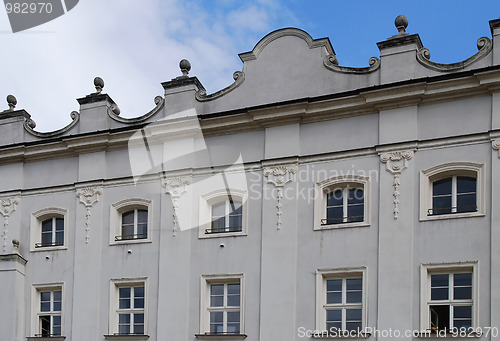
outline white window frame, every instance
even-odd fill
[[[248,233],[248,196],[246,191],[235,189],[219,189],[200,196],[199,209],[199,232],[198,236],[200,239],[209,238],[215,238],[237,236],[246,236]],[[218,233],[205,233],[205,231],[211,229],[212,217],[212,205],[220,202],[229,200],[229,194],[233,200],[241,202],[242,210],[242,227],[241,231]]]
[[[60,314],[61,318],[61,336],[53,336],[49,338],[51,339],[64,338],[64,314],[65,296],[64,283],[46,283],[44,284],[34,284],[32,287],[32,292],[31,309],[32,313],[31,326],[31,334],[33,338],[40,339],[47,339],[50,337],[43,337],[39,335],[41,333],[40,318],[38,318],[42,315],[46,315],[48,313],[41,313],[40,308],[41,292],[48,292],[61,291],[61,310]],[[48,315],[54,315],[53,312],[49,312]]]
[[[330,178],[317,183],[315,185],[314,216],[314,230],[324,230],[342,228],[370,226],[370,178],[357,175],[347,175],[345,176],[339,176]],[[358,222],[346,222],[335,224],[322,225],[321,221],[326,218],[327,196],[328,193],[336,189],[342,189],[347,187],[354,188],[363,188],[364,196],[364,213],[363,220]]]
[[[328,331],[326,327],[326,288],[327,280],[332,279],[344,279],[360,277],[362,278],[362,301],[361,305],[362,313],[362,324],[361,331],[365,330],[367,323],[367,306],[368,298],[367,275],[367,267],[348,267],[350,268],[326,269],[320,269],[316,271],[316,331],[326,334]],[[350,304],[339,304],[339,307],[343,306],[347,306]],[[343,325],[345,322],[343,314]]]
[[[140,340],[141,335],[148,335],[148,295],[148,281],[146,277],[142,277],[138,278],[132,278],[110,279],[110,300],[109,323],[108,329],[109,335],[105,336],[108,339],[113,339],[122,337],[133,336]],[[128,287],[137,287],[142,285],[144,288],[144,334],[118,334],[119,330],[118,321],[119,305],[119,288]]]
[[[244,321],[245,309],[245,289],[244,274],[238,274],[206,275],[201,275],[201,281],[200,286],[201,290],[200,301],[200,335],[218,335],[220,338],[220,334],[210,334],[210,316],[209,312],[210,302],[210,284],[230,284],[239,282],[240,286],[240,334],[228,334],[228,337],[232,336],[235,337],[245,334],[245,325]]]
[[[53,207],[48,208],[44,208],[32,213],[30,220],[30,251],[46,251],[63,250],[67,249],[68,241],[68,211],[65,209]],[[36,243],[37,244],[41,243],[41,238],[42,222],[51,218],[62,218],[64,222],[64,238],[63,245],[46,246],[40,247],[36,247]]]
[[[475,328],[479,326],[478,319],[478,307],[479,303],[478,296],[479,292],[478,287],[478,261],[468,261],[464,262],[448,263],[425,264],[421,264],[421,276],[420,319],[420,330],[430,330],[430,321],[429,306],[432,305],[431,296],[431,274],[447,274],[472,272],[472,327]],[[450,299],[450,305],[453,305],[452,302]]]
[[[152,202],[151,200],[136,198],[130,198],[118,202],[112,205],[110,209],[110,227],[109,244],[112,245],[128,244],[141,243],[150,243],[152,240],[152,229],[153,223]],[[120,236],[122,233],[122,214],[135,209],[140,209],[147,210],[148,216],[147,238],[135,239],[116,240],[115,236]]]
[[[485,214],[485,169],[484,164],[480,163],[464,162],[452,162],[441,164],[422,171],[420,173],[420,221],[437,220],[484,216]],[[432,209],[433,182],[455,176],[467,176],[476,178],[476,201],[477,211],[473,212],[456,212],[447,214],[429,215],[427,210]]]

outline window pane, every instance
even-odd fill
[[[451,195],[452,191],[452,177],[440,180],[433,182],[433,196],[440,195]]]
[[[454,306],[454,318],[462,318],[471,319],[472,315],[472,307],[470,306]]]
[[[213,334],[222,334],[223,332],[223,324],[211,324],[210,327],[210,333]]]
[[[327,194],[327,206],[342,206],[343,204],[343,191],[342,189],[338,189],[334,191]]]
[[[213,323],[222,323],[223,321],[223,312],[211,312],[210,315],[210,322]]]
[[[227,306],[234,306],[232,307],[240,306],[240,295],[228,295],[227,300]]]
[[[134,297],[137,298],[144,298],[145,296],[144,291],[144,287],[134,287]]]
[[[364,192],[362,188],[350,188],[348,191],[348,204],[360,204],[364,203]]]
[[[230,204],[229,210],[229,214],[232,215],[241,215],[242,213],[242,203],[238,201],[230,201],[229,206]]]
[[[351,292],[347,292],[346,295],[346,302],[349,303],[361,303],[362,301],[362,292],[360,291],[353,291]]]
[[[361,278],[358,278],[354,279],[347,279],[346,282],[347,291],[358,290],[362,290],[362,280]]]
[[[334,280],[327,280],[327,291],[342,291],[342,281],[341,279],[338,279]]]
[[[450,196],[445,196],[443,197],[433,197],[432,215],[433,214],[444,214],[451,213],[452,209],[451,210],[452,204],[452,197]]]
[[[342,320],[342,310],[340,309],[333,309],[331,310],[327,310],[326,313],[326,318],[327,322],[337,322]]]
[[[61,327],[59,326],[54,326],[52,331],[52,335],[55,336],[60,336],[61,334]]]
[[[222,217],[212,221],[212,228],[213,232],[220,232],[225,230],[225,217]]]
[[[351,331],[361,331],[362,327],[362,323],[360,322],[346,322],[346,330]]]
[[[133,210],[126,212],[122,214],[122,224],[134,224],[134,210]]]
[[[431,328],[434,328],[438,330],[449,329],[450,327],[450,305],[433,305],[435,306],[430,306],[430,310]]]
[[[218,202],[220,203],[213,204],[212,207],[212,217],[220,217],[225,216],[225,210],[226,202]]]
[[[240,333],[239,328],[240,324],[238,323],[228,323],[227,326],[227,333],[230,334],[238,334]]]
[[[41,292],[40,295],[40,311],[45,312],[49,311],[51,310],[51,306],[50,301],[51,300],[50,295],[52,293],[48,292]]]
[[[447,300],[448,298],[448,294],[449,276],[448,274],[445,274],[441,275],[431,275],[431,300]]]
[[[58,231],[57,233],[56,231],[55,238],[56,236],[55,240],[55,243],[58,245],[62,245],[64,242],[64,231]]]
[[[237,229],[241,228],[242,224],[242,216],[240,215],[236,215],[238,216],[229,216],[229,225],[230,229]]]
[[[211,295],[224,295],[224,285],[222,284],[213,284],[210,286],[211,290]]]
[[[458,178],[457,176],[457,193],[475,193],[476,191],[476,178],[459,176]]]
[[[42,222],[42,233],[45,232],[51,232],[52,230],[52,218],[50,219],[48,219]]]
[[[237,312],[228,312],[227,315],[227,322],[230,323],[239,323],[240,321],[240,313],[239,311]]]
[[[474,212],[477,210],[476,203],[476,195],[477,194],[474,193],[470,194],[463,194],[457,195],[457,212]]]
[[[122,239],[131,239],[134,234],[134,226],[133,224],[131,225],[123,225],[122,228]]]
[[[211,308],[212,307],[222,307],[223,305],[223,301],[224,297],[222,296],[211,296],[210,301]]]
[[[148,211],[146,210],[138,210],[138,218],[137,222],[140,223],[146,223],[147,225],[148,219]]]
[[[130,332],[130,314],[119,314],[119,333],[122,334],[129,334]]]
[[[227,284],[228,294],[240,294],[240,284]]]
[[[346,312],[346,321],[361,321],[362,317],[362,310],[360,309],[347,309]]]
[[[431,275],[431,286],[432,288],[437,287],[448,287],[449,285],[449,275],[447,274],[442,274],[440,275]]]
[[[454,299],[458,300],[459,299],[471,299],[472,297],[472,287],[455,287],[454,290]]]
[[[144,334],[144,325],[142,324],[135,325],[134,323],[134,334]]]
[[[358,222],[363,221],[364,217],[364,205],[357,205],[353,206],[348,206],[348,221],[351,222]]]
[[[64,229],[64,219],[62,218],[56,218],[56,231],[63,231]]]
[[[119,288],[119,308],[122,309],[129,309],[131,306],[130,298],[131,288]]]
[[[341,330],[341,322],[327,322],[326,326],[328,331],[336,331]]]
[[[142,223],[144,224],[138,224],[137,229],[137,238],[147,238],[147,223]]]
[[[340,292],[328,292],[327,295],[327,304],[342,303],[342,293]]]
[[[144,334],[144,314],[138,313],[140,314],[135,313],[137,314],[134,314],[134,331],[133,329],[134,334]]]
[[[342,223],[343,221],[343,207],[328,207],[327,210],[326,224],[333,224]]]
[[[50,336],[51,331],[50,330],[50,316],[40,316],[40,332],[42,336]]]
[[[460,286],[472,286],[472,273],[462,273],[460,274],[455,274],[453,275],[454,279],[454,285],[455,287]]]

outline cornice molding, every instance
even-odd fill
[[[233,75],[234,82],[227,87],[212,94],[208,95],[206,93],[206,89],[202,88],[196,92],[195,97],[197,101],[202,102],[210,101],[221,97],[229,93],[238,87],[244,82],[245,78],[244,72],[240,71],[235,71]]]
[[[47,138],[56,137],[65,134],[78,124],[80,120],[80,113],[76,111],[72,111],[70,115],[72,122],[65,127],[55,131],[49,132],[39,132],[34,130],[36,123],[30,118],[24,121],[23,125],[25,130],[30,134],[37,137],[42,138]]]
[[[418,62],[425,67],[436,71],[443,72],[449,72],[458,71],[463,69],[477,61],[483,58],[491,52],[493,47],[493,43],[488,37],[482,37],[477,40],[477,44],[478,52],[464,61],[453,63],[447,64],[437,63],[430,60],[430,50],[424,47],[420,48],[417,52],[416,57]]]
[[[293,36],[298,37],[304,40],[308,45],[310,49],[322,47],[326,50],[327,54],[335,54],[335,53],[328,38],[313,39],[308,33],[302,30],[295,28],[284,28],[272,32],[267,35],[258,42],[255,46],[252,51],[244,53],[239,54],[240,59],[244,62],[257,59],[262,50],[273,41],[279,38],[286,36]]]
[[[108,116],[112,119],[118,122],[126,124],[134,124],[141,123],[152,117],[156,114],[163,108],[165,101],[162,96],[156,96],[154,100],[156,106],[152,110],[145,114],[141,116],[133,118],[124,118],[119,116],[120,111],[116,105],[117,104],[112,104],[107,110]]]
[[[381,62],[379,58],[375,57],[371,57],[369,60],[369,67],[350,67],[340,66],[337,58],[335,54],[331,54],[324,57],[323,63],[326,68],[332,71],[341,73],[350,74],[365,74],[370,73],[380,68]]]

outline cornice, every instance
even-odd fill
[[[500,87],[500,67],[490,67],[481,70],[469,71],[443,76],[415,80],[357,90],[312,98],[304,98],[291,101],[235,110],[231,112],[224,112],[198,116],[204,137],[260,130],[273,126],[297,123],[310,123],[368,114],[376,114],[381,110],[418,105],[424,105],[477,96],[487,96]],[[61,136],[43,141],[26,142],[14,145],[0,147],[0,162],[4,163],[29,162],[46,159],[73,157],[86,153],[127,148],[131,136],[140,129],[144,128],[146,124],[138,124],[128,127],[78,135]],[[147,129],[157,137],[171,139],[193,134],[193,122],[180,119],[164,120],[147,125]]]

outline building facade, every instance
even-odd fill
[[[9,109],[0,113],[0,239],[0,328],[2,340],[245,340],[252,341],[336,338],[343,332],[354,338],[377,339],[472,335],[486,341],[498,338],[500,312],[500,19],[490,21],[492,37],[479,38],[477,54],[454,65],[432,62],[418,35],[406,33],[406,17],[396,18],[397,34],[378,43],[380,58],[373,57],[366,68],[341,67],[328,38],[312,39],[306,32],[289,27],[268,34],[249,52],[240,54],[244,69],[234,73],[234,84],[208,95],[198,78],[189,76],[189,61],[180,61],[182,75],[162,84],[165,95],[155,97],[153,110],[137,118],[122,117],[118,105],[103,91],[104,83],[99,77],[93,81],[97,91],[79,99],[80,111],[71,113],[72,123],[56,132],[38,132],[28,112],[16,108],[16,97],[8,96]]]

